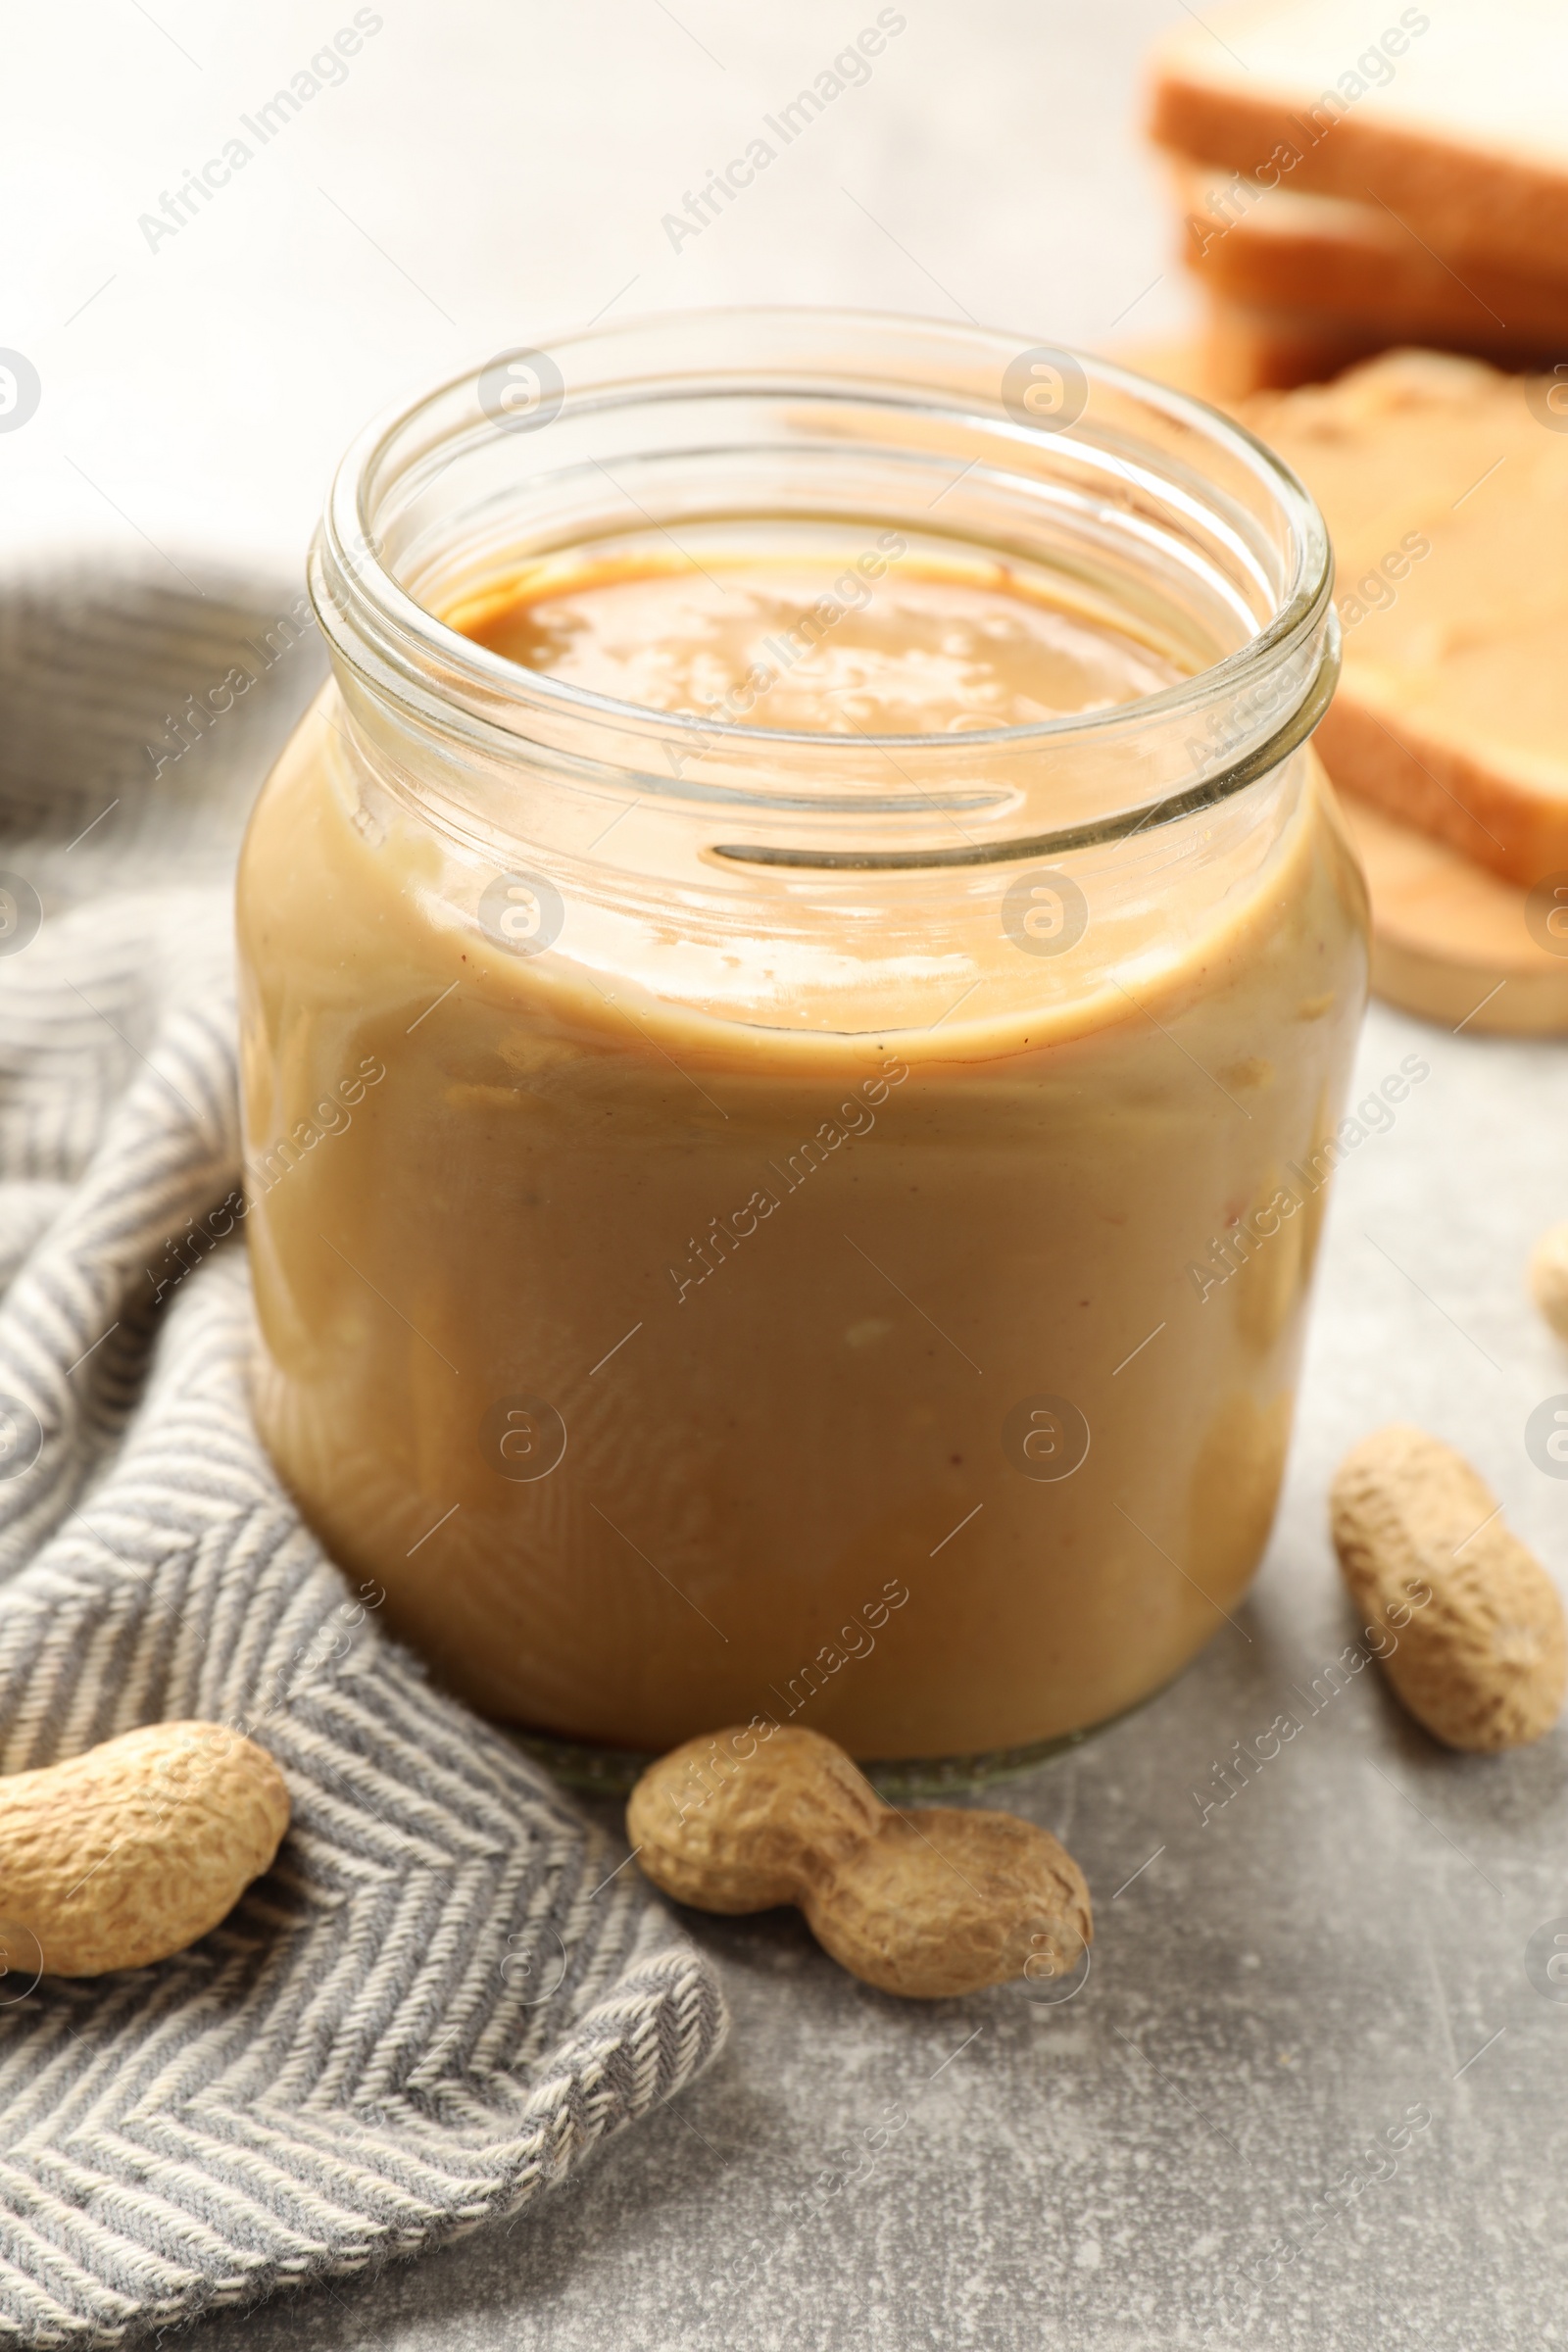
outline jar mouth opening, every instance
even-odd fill
[[[772,759],[800,772],[881,758],[926,771],[1102,755],[1128,774],[1116,806],[974,849],[982,860],[1112,838],[1227,796],[1274,765],[1311,732],[1331,697],[1339,668],[1332,554],[1320,514],[1294,472],[1239,421],[1109,361],[998,332],[887,314],[763,309],[662,315],[590,330],[465,369],[367,428],[341,462],[311,557],[311,597],[341,672],[447,733],[495,750],[571,752],[662,797],[710,799],[686,771],[699,760],[723,800],[769,802],[740,771]],[[858,467],[877,477],[878,514],[898,512],[901,493],[938,463],[958,473],[963,511],[949,534],[972,551],[999,528],[1022,545],[1058,545],[1074,565],[1104,559],[1129,592],[1163,564],[1169,593],[1207,598],[1214,654],[1170,684],[1124,702],[1007,726],[877,734],[775,727],[626,702],[507,659],[432,611],[462,540],[499,560],[508,512],[548,547],[570,546],[592,483],[638,468],[665,494],[663,471],[714,474],[703,497],[743,496],[747,460],[765,487],[750,519],[810,511],[794,502],[804,480]],[[963,853],[897,849],[811,854],[788,844],[714,844],[717,853],[777,863],[969,861]],[[1131,740],[1175,742],[1187,736],[1180,778],[1126,756]],[[1048,378],[1055,412],[1037,414],[1031,395]],[[1195,758],[1192,728],[1211,731]]]

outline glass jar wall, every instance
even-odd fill
[[[257,1411],[276,1466],[335,1557],[385,1585],[391,1621],[463,1695],[534,1733],[643,1751],[760,1713],[823,1730],[865,1758],[966,1757],[1056,1740],[1119,1712],[1166,1681],[1234,1610],[1265,1544],[1288,1442],[1302,1316],[1366,969],[1361,883],[1306,739],[1332,688],[1336,656],[1323,527],[1298,484],[1247,435],[1197,405],[1096,363],[919,322],[766,313],[646,322],[492,367],[378,426],[344,463],[312,565],[336,674],[264,790],[240,876],[250,1243],[260,1330]],[[956,669],[1013,613],[1053,649],[1044,717],[963,699]],[[723,614],[751,598],[730,667],[669,662],[678,598]],[[580,620],[613,585],[621,636]],[[917,692],[904,657],[935,613]]]

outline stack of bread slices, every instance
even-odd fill
[[[1375,984],[1407,1007],[1469,1029],[1568,1031],[1568,0],[1448,0],[1443,11],[1377,0],[1252,0],[1187,16],[1154,58],[1152,125],[1179,175],[1190,257],[1208,294],[1208,337],[1177,374],[1230,408],[1298,472],[1324,512],[1335,546],[1344,664],[1341,688],[1315,741],[1342,797],[1373,886]]]
[[[1188,13],[1152,58],[1151,130],[1171,165],[1187,261],[1203,290],[1209,325],[1208,374],[1216,391],[1239,394],[1322,378],[1393,342],[1470,352],[1514,368],[1568,354],[1568,9],[1558,0],[1440,0],[1430,7],[1394,0],[1256,0],[1256,4]]]

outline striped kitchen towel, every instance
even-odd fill
[[[0,2340],[71,2347],[122,2343],[205,2309],[415,2251],[522,2206],[613,2132],[688,2082],[719,2045],[725,2015],[711,1969],[602,1835],[506,1740],[433,1689],[379,1626],[377,1586],[347,1584],[303,1527],[256,1443],[245,1400],[251,1299],[238,1234],[202,1256],[180,1241],[237,1180],[238,1156],[228,876],[249,797],[323,666],[304,601],[196,573],[154,577],[88,562],[0,585],[0,1770],[34,1768],[159,1718],[203,1717],[247,1729],[281,1765],[294,1820],[275,1866],[202,1943],[164,1964],[82,1982],[48,1978],[24,1927],[0,1924]]]

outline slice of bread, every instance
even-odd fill
[[[1151,129],[1157,143],[1264,182],[1383,203],[1446,259],[1472,254],[1540,276],[1568,277],[1568,11],[1559,0],[1457,0],[1445,7],[1398,6],[1396,0],[1243,0],[1241,5],[1190,12],[1153,56]]]
[[[1395,321],[1385,325],[1360,314],[1239,302],[1211,293],[1206,304],[1205,366],[1212,396],[1228,401],[1258,391],[1326,382],[1353,364],[1411,340]],[[1550,368],[1553,352],[1533,339],[1516,345],[1507,338],[1482,336],[1440,326],[1420,334],[1420,347],[1486,357],[1504,368]]]
[[[1454,343],[1468,349],[1515,348],[1536,354],[1560,343],[1568,350],[1568,281],[1469,260],[1457,272],[1388,210],[1369,201],[1299,192],[1285,182],[1271,188],[1215,166],[1174,160],[1174,180],[1185,222],[1185,258],[1202,286],[1231,302],[1364,319],[1376,325],[1380,347],[1391,341]]]
[[[1253,397],[1236,412],[1300,474],[1325,514],[1338,558],[1336,600],[1344,631],[1343,682],[1315,741],[1333,779],[1526,888],[1568,868],[1568,371],[1555,379],[1505,376],[1475,360],[1400,350],[1361,365],[1332,384]]]
[[[1315,312],[1290,312],[1232,302],[1221,296],[1209,295],[1202,337],[1203,363],[1209,397],[1231,403],[1256,393],[1321,383],[1387,348],[1391,339],[1361,319],[1336,319]]]

